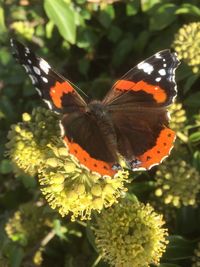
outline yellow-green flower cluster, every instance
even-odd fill
[[[107,175],[103,176],[99,175],[98,173],[92,172],[80,165],[78,161],[74,156],[70,155],[65,147],[59,147],[51,146],[51,151],[55,154],[48,158],[47,157],[45,167],[41,169],[39,176],[39,181],[42,186],[42,192],[53,209],[58,209],[61,215],[63,216],[67,215],[71,210],[72,214],[72,221],[79,215],[83,221],[85,219],[90,219],[91,211],[94,210],[101,211],[105,207],[111,206],[113,203],[117,202],[117,198],[124,192],[128,190],[124,187],[124,183],[127,182],[128,174],[126,171],[120,171],[113,177]]]
[[[9,238],[13,241],[17,242],[22,245],[25,246],[33,244],[34,242],[38,242],[38,239],[40,239],[45,235],[45,231],[51,226],[51,222],[49,220],[49,215],[44,213],[44,209],[42,206],[38,206],[37,203],[31,202],[29,202],[25,204],[22,204],[19,208],[14,214],[8,221],[5,227],[6,232]]]
[[[161,215],[158,215],[149,204],[145,205],[136,201],[123,200],[122,202],[102,212],[101,215],[96,218],[96,223],[94,226],[95,242],[99,253],[103,260],[107,261],[111,266],[122,267],[146,267],[151,265],[149,264],[158,264],[161,257],[166,247],[167,241],[166,239],[167,235],[167,230],[163,228],[164,222]]]
[[[41,246],[36,252],[33,257],[33,262],[35,265],[36,266],[41,266],[42,262],[43,262],[43,257],[42,252],[43,254],[43,249]]]
[[[113,176],[103,175],[91,171],[85,167],[72,155],[68,152],[68,148],[64,146],[63,142],[60,137],[59,121],[56,115],[50,111],[42,108],[38,108],[34,110],[32,115],[24,114],[22,123],[12,126],[11,130],[8,135],[10,141],[7,143],[8,154],[13,162],[20,168],[32,175],[38,173],[40,183],[42,192],[52,208],[57,209],[62,216],[64,216],[71,212],[73,221],[78,215],[82,219],[90,219],[91,211],[94,210],[100,211],[105,207],[111,206],[127,190],[124,185],[128,180],[128,171],[120,171]]]
[[[25,38],[29,40],[32,40],[32,38],[34,34],[34,29],[33,24],[32,26],[29,22],[25,21],[16,21],[11,24],[11,28],[16,32],[21,35]]]
[[[167,205],[171,205],[175,207],[181,207],[182,205],[186,206],[191,205],[195,206],[197,203],[197,196],[200,191],[200,176],[196,169],[191,166],[182,160],[176,161],[173,160],[169,161],[169,160],[164,164],[160,166],[156,174],[156,184],[157,190],[156,188],[155,194],[157,197],[161,197],[163,202]]]
[[[170,106],[169,111],[171,119],[170,120],[170,128],[176,131],[183,131],[187,118],[186,117],[186,113],[184,109],[183,108],[181,103],[175,103]]]
[[[51,140],[52,137],[58,135],[59,137],[59,127],[58,122],[56,125],[56,119],[54,113],[48,110],[41,108],[37,108],[33,111],[32,116],[26,113],[23,114],[23,122],[16,125],[12,125],[10,130],[8,134],[9,141],[6,145],[7,149],[8,149],[7,153],[10,157],[13,163],[19,168],[23,170],[27,173],[31,175],[36,174],[40,165],[43,165],[45,158],[45,154],[47,149],[47,145]],[[17,171],[17,168],[14,169],[18,172],[16,174],[21,173]]]
[[[193,255],[192,260],[193,264],[192,262],[192,267],[199,267],[200,265],[200,242],[199,242],[196,249],[194,251],[194,257]]]
[[[174,48],[178,55],[179,59],[181,59],[185,60],[188,65],[192,67],[193,72],[196,73],[199,71],[200,63],[200,22],[195,22],[184,25],[179,29],[178,33],[175,35],[175,39],[173,45]]]

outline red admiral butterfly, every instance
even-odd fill
[[[102,175],[110,175],[115,173],[116,169],[120,168],[120,158],[126,161],[127,167],[133,170],[142,169],[149,169],[153,166],[160,163],[164,158],[168,156],[172,148],[175,137],[175,132],[168,128],[169,117],[167,107],[173,102],[177,92],[175,80],[175,70],[179,64],[176,54],[166,50],[161,51],[150,57],[130,70],[120,79],[113,86],[102,101],[96,100],[89,101],[81,97],[73,84],[54,71],[45,60],[37,56],[27,47],[16,41],[11,40],[11,44],[14,56],[25,69],[31,79],[39,94],[52,110],[61,114],[61,126],[63,138],[69,149],[70,153],[74,155],[81,163],[92,171],[98,172]]]

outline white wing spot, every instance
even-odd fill
[[[165,76],[166,74],[166,70],[164,69],[160,69],[158,72],[161,76]]]
[[[35,88],[38,93],[41,98],[42,96],[42,94],[40,90],[36,87]]]
[[[46,77],[42,77],[42,80],[46,83],[48,83],[48,79]]]
[[[166,61],[163,57],[163,61],[165,62]]]
[[[156,82],[160,82],[161,81],[161,77],[157,77],[155,80]]]
[[[65,130],[60,120],[59,124],[61,132],[61,137],[64,137],[65,135]]]
[[[138,69],[141,69],[146,73],[150,75],[153,71],[154,70],[153,66],[146,62],[142,62],[137,65]]]
[[[47,101],[49,100],[43,99],[43,101],[47,104],[50,109],[52,109],[52,105],[51,102]]]
[[[26,54],[27,52],[29,54],[30,53],[30,49],[27,47],[25,47]]]
[[[36,77],[30,74],[29,75],[29,76],[33,84],[36,84],[37,82],[37,81]]]
[[[41,74],[41,72],[39,68],[35,66],[33,66],[33,69],[36,74],[39,75]]]
[[[169,111],[167,111],[166,115],[168,120],[171,120],[171,115]]]
[[[13,48],[14,46],[13,39],[10,39],[10,43]]]
[[[29,59],[28,58],[28,63],[31,64],[33,62]]]
[[[48,65],[48,61],[47,63],[44,59],[40,59],[39,64],[42,70],[47,74],[49,73],[49,69],[51,68],[49,64]]]
[[[24,64],[22,65],[25,69],[25,70],[27,73],[30,72],[30,67]]]
[[[155,58],[159,58],[158,59],[162,58],[160,54],[161,53],[156,53],[155,56]]]
[[[163,64],[163,67],[167,67],[167,64]]]

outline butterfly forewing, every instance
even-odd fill
[[[30,48],[26,47],[22,44],[15,40],[11,39],[11,46],[13,50],[13,54],[19,63],[24,67],[37,91],[44,101],[48,104],[49,108],[55,111],[60,112],[64,112],[62,111],[68,112],[72,110],[80,110],[86,105],[84,100],[81,97],[75,90],[71,83],[53,70],[47,61],[35,55]]]

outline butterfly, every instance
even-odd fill
[[[131,69],[120,79],[115,82],[102,101],[94,99],[90,101],[86,98],[81,96],[75,86],[68,80],[52,69],[48,62],[41,58],[35,55],[33,51],[16,40],[11,39],[11,45],[14,56],[17,60],[25,69],[31,79],[33,84],[41,97],[48,105],[50,109],[60,114],[60,124],[63,141],[67,145],[69,152],[77,158],[81,164],[91,171],[104,175],[112,175],[120,169],[122,160],[126,163],[127,168],[132,170],[149,169],[163,161],[169,154],[173,146],[175,138],[175,132],[169,128],[169,114],[167,109],[170,104],[172,104],[177,94],[175,78],[175,71],[179,64],[176,54],[166,50],[161,51],[148,58]]]

